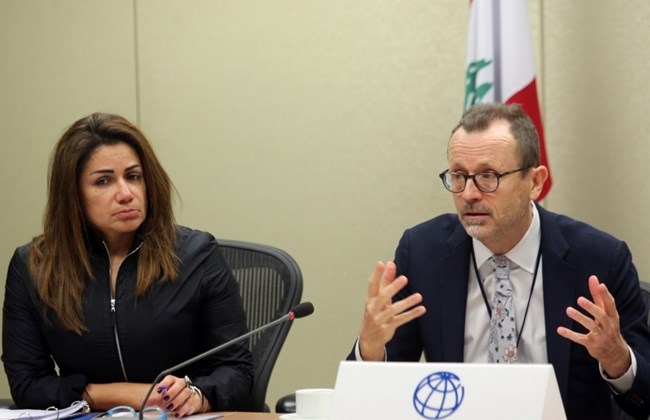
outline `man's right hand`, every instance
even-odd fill
[[[421,305],[422,297],[419,293],[414,293],[403,299],[393,303],[392,299],[408,282],[407,278],[403,276],[396,277],[396,265],[392,262],[384,263],[378,262],[372,275],[369,280],[368,293],[366,299],[364,317],[359,340],[359,348],[363,361],[383,361],[385,354],[385,346],[392,338],[397,328],[406,323],[422,315],[426,312],[425,306]]]

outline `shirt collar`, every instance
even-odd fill
[[[541,229],[539,213],[536,206],[531,202],[533,216],[532,221],[526,233],[519,243],[508,252],[505,255],[518,266],[531,274],[534,272],[539,248],[541,243]],[[483,243],[473,237],[472,242],[477,266],[481,267],[493,254]]]

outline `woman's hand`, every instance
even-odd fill
[[[189,377],[181,378],[171,375],[167,375],[156,387],[156,394],[150,397],[147,405],[157,405],[170,412],[174,413],[176,417],[183,417],[198,413],[202,413],[208,411],[209,405],[198,388],[192,385]]]

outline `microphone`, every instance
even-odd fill
[[[224,349],[257,333],[284,322],[308,316],[314,312],[314,305],[310,302],[304,302],[295,306],[286,314],[279,318],[264,325],[226,342],[176,365],[164,370],[157,375],[147,393],[142,403],[138,416],[139,420],[143,420],[143,413],[147,402],[155,386],[163,377],[204,358],[219,352]]]

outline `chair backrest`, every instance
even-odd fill
[[[286,314],[294,306],[299,303],[302,295],[302,274],[296,261],[284,251],[270,246],[246,242],[229,240],[218,240],[219,247],[240,286],[240,291],[247,316],[247,324],[249,332]],[[268,385],[273,368],[291,326],[291,322],[285,322],[252,336],[249,343],[255,369],[255,378],[252,399],[252,408],[257,411],[270,411],[265,401]]]

